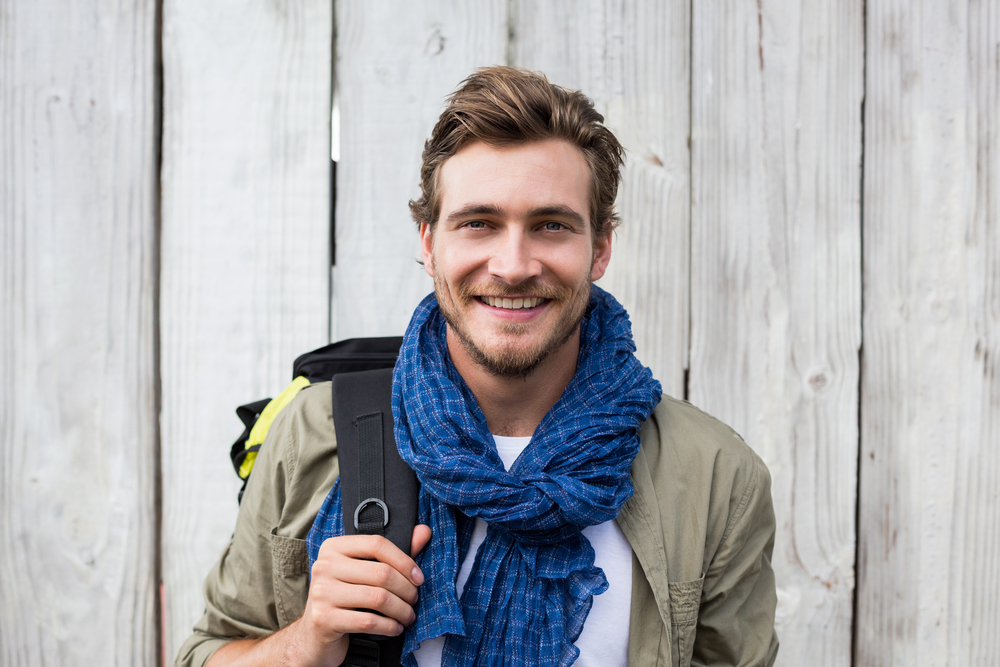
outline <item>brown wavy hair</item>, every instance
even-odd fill
[[[512,146],[543,139],[562,139],[579,148],[585,157],[590,173],[589,211],[595,242],[604,238],[620,224],[620,218],[614,208],[624,157],[624,149],[611,131],[603,125],[604,118],[595,108],[592,100],[579,91],[572,91],[550,83],[543,74],[517,68],[497,66],[478,69],[448,98],[448,106],[441,115],[424,147],[419,198],[409,202],[411,213],[418,226],[425,222],[434,227],[440,214],[441,197],[438,174],[443,163],[469,143],[480,141],[492,146]]]

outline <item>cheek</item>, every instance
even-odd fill
[[[447,251],[437,256],[437,261],[435,269],[446,280],[450,283],[460,282],[475,277],[479,269],[485,266],[485,262],[478,259],[474,253],[455,248]]]
[[[585,255],[581,255],[577,257],[572,261],[565,261],[559,265],[557,271],[563,282],[570,284],[577,284],[594,280],[594,274],[597,267],[589,253]]]

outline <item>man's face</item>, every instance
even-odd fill
[[[577,329],[589,301],[590,283],[603,275],[610,258],[610,235],[595,244],[589,217],[589,169],[581,151],[564,140],[544,140],[511,147],[494,147],[478,142],[468,145],[446,161],[440,169],[438,185],[442,193],[440,218],[433,231],[426,223],[420,228],[425,269],[434,279],[437,300],[452,333],[461,343],[461,351],[492,374],[508,377],[525,376],[549,356],[565,347]]]

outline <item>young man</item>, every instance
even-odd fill
[[[775,526],[766,467],[733,431],[687,404],[661,395],[659,384],[635,358],[628,316],[612,296],[591,285],[608,267],[623,150],[587,97],[552,86],[540,75],[500,66],[477,71],[453,95],[425,147],[420,199],[410,204],[420,230],[424,263],[436,289],[414,312],[395,371],[393,408],[399,452],[421,479],[420,518],[408,555],[380,536],[342,536],[337,459],[328,383],[309,387],[278,417],[256,462],[231,544],[206,581],[206,613],[178,655],[177,665],[341,665],[351,633],[406,634],[404,665],[770,665],[778,647],[773,625],[776,597],[770,561]]]

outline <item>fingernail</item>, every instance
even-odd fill
[[[423,575],[419,568],[414,567],[411,573],[412,579],[418,586],[423,583],[424,579]]]

